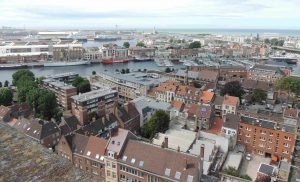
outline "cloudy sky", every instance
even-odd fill
[[[155,26],[162,29],[175,28],[185,29],[190,28],[196,29],[207,28],[243,28],[266,29],[300,29],[300,0],[0,0],[0,26],[4,26],[23,27],[24,25],[28,28],[114,28],[116,24],[121,28],[151,28]]]

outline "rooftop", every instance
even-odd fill
[[[108,95],[117,93],[117,91],[116,90],[112,90],[109,88],[102,88],[104,89],[96,90],[95,90],[81,94],[70,97],[76,102],[82,102],[87,101],[93,99],[94,99]]]

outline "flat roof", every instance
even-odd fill
[[[64,89],[70,89],[75,88],[75,87],[69,84],[67,84],[63,82],[51,79],[46,79],[42,81],[45,82],[59,88]]]
[[[105,75],[122,80],[128,81],[129,82],[136,83],[142,85],[157,85],[162,82],[164,82],[168,80],[167,78],[153,78],[148,76],[147,74],[139,72],[135,72],[126,74],[120,74],[109,72],[104,72],[106,73],[96,74],[100,76]]]
[[[83,102],[88,100],[97,98],[107,95],[117,93],[117,91],[116,90],[112,90],[109,88],[105,88],[103,89],[95,90],[85,93],[77,95],[71,97],[72,99],[79,102]]]
[[[166,102],[158,101],[152,98],[144,96],[140,96],[142,97],[139,97],[131,101],[132,102],[134,103],[137,108],[142,108],[142,109],[147,107],[155,109],[162,109],[166,111],[170,110],[172,108],[171,104]]]

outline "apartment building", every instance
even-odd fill
[[[129,47],[128,54],[129,56],[138,58],[139,57],[147,57],[151,58],[155,56],[155,48],[151,48],[135,47],[131,47],[130,49]]]
[[[100,116],[114,112],[115,107],[117,106],[118,98],[118,93],[116,90],[112,90],[109,88],[102,88],[104,89],[95,90],[85,93],[77,95],[71,97],[72,101],[71,105],[72,109],[72,113],[76,116],[79,121],[81,125],[85,125],[88,120],[88,114],[92,112],[97,112]]]
[[[239,125],[238,138],[238,143],[246,146],[246,152],[251,152],[262,156],[271,157],[273,161],[279,161],[285,159],[291,161],[293,150],[294,152],[294,147],[296,135],[296,129],[287,125],[281,124],[271,120],[260,119],[245,115],[241,114],[241,121]]]
[[[262,65],[255,65],[255,66],[251,68],[248,72],[248,78],[254,80],[264,81],[273,83],[285,76],[285,73],[278,67]]]
[[[90,77],[90,81],[92,84],[96,82],[98,82],[109,85],[110,87],[117,88],[118,94],[119,92],[119,97],[125,100],[131,100],[136,98],[140,96],[146,96],[148,91],[153,88],[157,86],[162,82],[164,82],[168,79],[164,78],[154,78],[150,76],[147,74],[139,72],[136,72],[125,74],[106,72],[102,73],[97,73],[97,74]]]
[[[297,126],[300,119],[299,120],[300,113],[298,109],[292,108],[287,108],[284,110],[283,117],[284,123],[289,125],[296,126]]]
[[[77,95],[77,88],[63,82],[55,80],[56,79],[44,79],[43,82],[42,86],[46,89],[52,91],[56,96],[57,103],[66,110],[72,109],[71,108],[71,97]]]
[[[128,49],[123,48],[123,47],[107,46],[108,47],[104,47],[101,49],[102,53],[102,58],[127,58],[128,56]]]
[[[42,82],[42,86],[46,89],[51,91],[55,93],[57,99],[57,103],[66,110],[72,109],[71,108],[71,97],[75,95],[77,95],[77,90],[75,86],[74,88],[71,84],[73,81],[78,75],[77,73],[69,72],[68,73],[64,73],[47,76],[46,77]]]
[[[186,124],[186,126],[190,129],[196,130],[197,129],[203,129],[207,130],[210,129],[211,124],[214,114],[214,108],[207,104],[188,104],[190,105],[186,105],[185,109],[187,110],[188,118]]]

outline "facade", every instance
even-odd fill
[[[299,117],[299,111],[298,109],[290,108],[286,108],[284,111],[283,115],[284,123],[289,125],[296,126],[298,125]]]
[[[131,100],[136,98],[140,96],[146,96],[148,91],[166,80],[165,78],[153,78],[144,73],[137,72],[126,74],[117,74],[111,73],[105,72],[107,73],[98,73],[95,75],[90,77],[90,82],[93,83],[97,82],[109,85],[110,87],[117,88],[118,94],[119,92],[119,97],[125,100]]]
[[[102,58],[106,59],[109,58],[128,58],[128,49],[127,49],[120,47],[104,47],[101,49],[102,53]]]
[[[244,115],[241,115],[241,121],[239,126],[238,137],[238,143],[246,146],[246,152],[251,152],[260,155],[271,157],[277,161],[285,159],[288,161],[291,161],[291,157],[294,150],[295,138],[296,138],[295,129],[294,127],[290,127],[286,125],[279,124],[271,120],[260,119]]]
[[[285,76],[284,72],[280,69],[281,68],[276,67],[261,65],[255,65],[254,67],[249,70],[248,74],[248,78],[254,80],[264,81],[273,83]]]
[[[150,48],[136,47],[132,47],[134,48],[129,48],[128,53],[129,56],[134,57],[147,57],[151,58],[155,56],[155,50],[154,48]]]
[[[238,107],[240,103],[239,98],[237,97],[225,95],[223,101],[221,109],[222,107],[222,114],[223,118],[226,114],[232,113],[230,114],[236,114],[237,112]]]
[[[61,106],[66,110],[72,109],[71,108],[71,97],[75,95],[77,95],[77,88],[72,86],[73,85],[64,84],[66,83],[58,81],[51,79],[45,79],[44,81],[43,79],[43,84],[42,86],[46,89],[51,91],[56,94],[57,103]]]
[[[157,86],[154,90],[156,100],[169,103],[173,101],[175,96],[175,93],[177,90],[178,83],[176,83],[170,80],[166,81],[168,82],[161,83],[158,87]]]
[[[76,116],[80,123],[82,125],[86,124],[87,121],[88,123],[88,114],[92,112],[97,112],[100,116],[114,112],[114,110],[117,104],[118,100],[118,92],[109,88],[105,88],[98,90],[94,90],[89,92],[78,95],[73,96],[71,97],[72,101],[72,113]]]
[[[53,42],[27,42],[22,43],[14,42],[10,44],[6,45],[0,47],[0,62],[4,63],[15,62],[15,61],[22,62],[44,61],[50,59],[58,60],[62,60],[67,59],[67,52],[70,59],[81,59],[83,55],[84,50],[82,44],[69,42],[70,43],[60,42]]]

